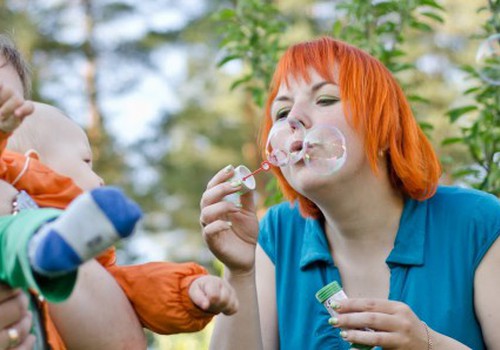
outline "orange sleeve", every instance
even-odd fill
[[[39,206],[63,209],[77,196],[83,191],[68,177],[58,174],[40,162],[38,159],[30,158],[28,168],[13,186],[17,189],[26,191]],[[1,157],[2,159],[0,166],[0,175],[2,179],[12,184],[23,170],[28,158],[18,153],[7,150],[4,150]]]
[[[193,280],[208,273],[203,267],[194,263],[183,263],[154,262],[144,264],[128,266],[111,266],[107,268],[124,290],[143,325],[147,328],[159,334],[169,334],[200,331],[213,319],[214,314],[205,312],[192,303],[188,294],[189,286]]]
[[[7,171],[7,167],[2,157],[7,145],[8,138],[11,134],[10,133],[6,133],[0,130],[0,179],[4,179],[5,174]]]

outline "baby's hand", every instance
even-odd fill
[[[9,133],[15,130],[20,125],[24,118],[32,114],[34,110],[34,106],[31,101],[27,101],[21,96],[9,87],[3,84],[0,84],[0,130]]]
[[[224,280],[215,276],[208,275],[197,278],[193,281],[189,289],[189,296],[193,303],[204,311],[216,314],[222,312],[223,314],[230,315],[236,313],[238,306],[238,301],[234,289]]]

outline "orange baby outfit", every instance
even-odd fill
[[[212,318],[213,314],[204,312],[192,303],[188,295],[188,288],[193,280],[208,273],[203,267],[194,263],[179,263],[157,262],[128,266],[116,266],[115,248],[110,248],[97,259],[113,276],[124,291],[144,327],[161,334],[170,334],[184,332],[193,332],[203,329]],[[12,184],[16,189],[26,191],[40,207],[49,207],[63,209],[77,196],[82,193],[81,189],[69,178],[56,173],[35,158],[29,159],[25,156],[5,149],[9,135],[0,131],[0,179]],[[40,301],[49,344],[53,350],[67,349],[64,344],[48,312],[48,306],[45,301]]]

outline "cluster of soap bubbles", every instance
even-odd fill
[[[279,167],[283,167],[291,165],[303,160],[306,166],[313,170],[316,174],[323,175],[329,175],[339,170],[345,162],[347,156],[345,138],[339,129],[329,125],[317,125],[308,130],[297,120],[279,119],[273,126],[269,134],[266,147],[266,153],[269,163]]]
[[[490,84],[495,85],[500,85],[500,34],[496,34],[491,36],[481,43],[479,47],[476,55],[476,59],[477,71],[481,78]]]

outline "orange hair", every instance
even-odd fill
[[[441,172],[439,161],[430,143],[416,122],[408,102],[400,86],[386,67],[379,61],[365,52],[343,42],[326,37],[315,40],[299,43],[288,48],[279,61],[272,80],[265,110],[265,119],[261,129],[260,142],[262,151],[265,157],[265,144],[272,125],[271,106],[282,83],[288,84],[289,77],[300,78],[310,82],[308,69],[312,68],[326,80],[338,84],[344,104],[344,113],[352,127],[361,132],[364,139],[364,150],[373,172],[378,174],[377,158],[380,150],[386,151],[388,171],[393,187],[410,197],[419,200],[430,198],[435,192]],[[285,197],[291,201],[298,200],[302,215],[317,218],[322,215],[316,205],[293,189],[284,177],[279,168],[273,166],[273,171],[277,177],[279,185]],[[338,82],[335,77],[334,68],[338,73]]]

